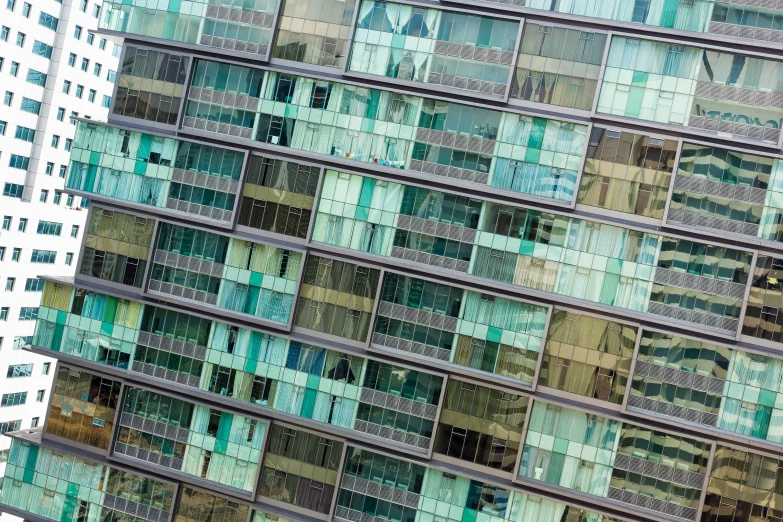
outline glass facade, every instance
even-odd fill
[[[343,452],[343,443],[335,440],[304,431],[291,428],[275,423],[270,431],[259,490],[260,495],[271,499],[301,507],[319,513],[330,514]]]
[[[783,110],[778,99],[783,92],[776,79],[781,62],[749,56],[707,50],[694,47],[613,35],[611,42],[597,108],[598,112],[670,125],[684,126],[705,131],[711,135],[725,135],[777,147],[779,141]]]
[[[644,330],[642,336],[633,376],[631,392],[628,398],[628,406],[673,417],[681,421],[709,426],[747,437],[783,444],[781,400],[777,398],[782,389],[779,376],[783,370],[783,359],[771,357],[687,338]]]
[[[95,205],[91,207],[79,270],[80,275],[93,277],[135,288],[141,288],[146,268],[148,264],[154,229],[154,220],[140,217],[127,213],[102,208]]]
[[[509,393],[495,388],[490,388],[469,382],[451,379],[448,383],[434,448],[435,453],[504,472],[513,473],[522,438],[523,426],[529,401],[528,397]]]
[[[509,78],[520,24],[516,21],[404,5],[370,0],[361,0],[348,65],[349,71],[461,90],[467,90],[478,94],[504,98]]]
[[[631,504],[648,511],[663,513],[690,520],[695,519],[704,482],[711,444],[564,407],[537,401],[533,404],[525,439],[519,470],[520,477],[534,481],[540,481],[616,501]]]
[[[299,252],[224,236],[198,229],[194,229],[164,222],[160,225],[157,237],[156,254],[149,274],[149,291],[193,301],[274,322],[285,324],[289,322],[303,254]]]
[[[532,384],[542,342],[547,309],[543,307],[393,273],[386,272],[372,336],[372,344],[448,362],[473,370],[506,377],[528,384]]]
[[[166,5],[150,5],[143,1],[108,1],[104,6],[99,25],[101,29],[131,34],[137,36],[157,38],[179,43],[203,46],[212,50],[224,50],[255,58],[265,58],[269,52],[277,4],[275,0],[212,1],[202,2],[170,2]]]
[[[610,129],[596,125],[592,128],[578,193],[577,203],[594,207],[657,219],[663,218],[678,146],[677,140],[656,138],[648,135]]]
[[[114,199],[168,210],[174,213],[231,224],[238,191],[244,156],[242,152],[90,123],[79,123],[74,142],[66,187]]]
[[[179,399],[140,388],[126,387],[124,395],[112,452],[134,459],[150,462],[160,467],[172,469],[222,486],[248,492],[254,491],[268,426],[266,422],[199,405]]]
[[[614,404],[621,404],[626,393],[638,328],[586,314],[555,308],[552,313],[539,377],[538,385]]]
[[[309,230],[321,169],[317,167],[289,161],[274,159],[254,154],[250,159],[242,194],[238,223],[256,230],[275,233],[299,239],[305,239]]]
[[[10,419],[0,430],[14,440],[0,489],[0,511],[68,522],[783,522],[783,365],[783,259],[778,172],[783,118],[783,0],[464,0],[441,4],[389,0],[245,0],[241,2],[113,0],[93,12],[102,30],[127,42],[112,53],[120,59],[109,122],[78,120],[64,190],[87,201],[82,250],[65,256],[74,277],[36,275],[40,307],[24,304],[35,334],[13,344],[9,374],[38,374],[23,352],[53,355],[55,385],[40,427]],[[28,381],[16,379],[1,404],[14,420]],[[33,261],[53,260],[55,250],[34,250]],[[38,223],[49,236],[65,218]]]
[[[587,139],[587,126],[559,120],[528,116],[328,81],[233,66],[220,69],[216,63],[198,62],[192,84],[199,89],[189,91],[182,127],[241,137],[289,148],[400,169],[405,169],[547,199],[568,202],[574,197],[577,174]],[[211,101],[227,82],[233,69],[244,69],[236,76],[246,75],[253,94],[252,105],[218,105]],[[214,77],[200,72],[211,67],[219,71]]]
[[[682,148],[670,206],[666,222],[684,226],[701,228],[777,242],[783,241],[781,226],[783,222],[783,181],[778,181],[779,159],[722,148],[685,143]]]
[[[99,464],[71,455],[15,439],[12,443],[8,456],[0,501],[4,504],[50,520],[124,520],[162,522],[168,520],[173,509],[175,488],[173,484],[160,481],[117,468]]]
[[[498,204],[360,176],[327,171],[324,176],[312,241],[395,258],[469,274],[481,278],[544,291],[736,333],[753,253],[642,232],[607,224]]]
[[[587,111],[592,110],[600,75],[600,71],[608,35],[598,32],[586,32],[576,28],[555,26],[526,21],[523,32],[511,87],[511,98],[523,101],[554,105]]]
[[[52,401],[45,427],[48,434],[57,436],[105,450],[108,450],[111,439],[111,434],[120,393],[121,382],[65,366],[59,366],[55,377]]]
[[[112,111],[112,115],[127,117],[165,125],[175,125],[178,120],[180,106],[183,95],[190,58],[177,54],[128,45],[124,49]]]

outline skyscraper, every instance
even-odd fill
[[[66,192],[92,200],[75,278],[47,277],[30,350],[59,360],[45,427],[14,432],[0,502],[2,509],[36,520],[447,522],[783,521],[783,335],[780,311],[783,262],[781,135],[783,116],[783,3],[738,0],[466,1],[459,2],[312,0],[209,2],[123,0],[104,4],[100,34],[125,37],[108,124],[80,120],[67,173]]]
[[[88,212],[82,208],[81,198],[65,193],[63,189],[78,117],[106,121],[121,47],[96,32],[102,3],[90,0],[59,2],[52,0],[3,0],[0,13],[0,190],[0,357],[0,432],[13,431],[43,424],[56,361],[20,349],[32,339],[44,283],[40,275],[73,276]],[[0,441],[0,461],[5,462],[11,441],[4,436]]]

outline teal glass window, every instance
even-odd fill
[[[509,79],[519,28],[519,21],[481,16],[371,0],[361,0],[351,48],[348,70],[359,73],[381,76],[446,88],[471,91],[477,94],[503,99]]]

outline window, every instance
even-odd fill
[[[56,32],[59,23],[59,19],[42,11],[39,16],[38,24],[43,26]]]
[[[105,50],[107,40],[103,38],[99,40],[99,49],[101,50]]]
[[[12,77],[17,77],[18,74],[19,64],[20,63],[12,61],[11,63],[11,67],[9,73]]]
[[[32,48],[33,53],[46,58],[50,60],[52,55],[53,47],[37,40],[34,41],[33,50]]]
[[[9,311],[9,307],[0,307],[0,321],[7,321]]]
[[[19,319],[20,321],[35,320],[37,319],[38,312],[39,308],[37,307],[20,307]]]
[[[90,89],[88,95],[88,101],[90,102],[94,102],[95,100],[96,92],[94,89]]]
[[[50,264],[54,264],[56,257],[56,251],[50,251],[46,250],[34,249],[31,256],[31,263]]]
[[[0,261],[2,261],[4,260],[5,252],[5,247],[0,247]]]
[[[84,87],[81,85],[77,85],[75,96],[78,98],[82,98],[83,94]]]
[[[0,136],[1,136],[5,135],[5,131],[7,126],[7,122],[3,121],[0,121]]]
[[[118,58],[121,56],[122,47],[119,45],[115,43],[113,46],[112,52],[112,56]]]
[[[38,222],[37,234],[41,235],[60,236],[62,227],[62,223],[46,221],[42,220]]]
[[[74,141],[70,138],[66,138],[65,140],[64,149],[66,151],[71,151],[72,145],[72,141]]]
[[[24,185],[11,183],[5,183],[3,190],[3,196],[21,199],[24,189]]]
[[[45,391],[45,390],[41,389],[43,390],[38,390],[36,396],[36,402],[38,402],[40,403],[44,401]]]
[[[28,222],[27,218],[20,218],[19,221],[18,227],[18,231],[23,233],[26,232],[27,221]]]
[[[34,428],[38,426],[39,422],[39,417],[33,417],[31,421],[31,428]]]
[[[88,70],[89,64],[89,60],[88,58],[84,58],[82,59],[81,70],[85,72]]]
[[[75,125],[76,123],[76,118],[80,117],[79,116],[79,113],[76,111],[71,111],[70,117],[69,118],[69,122],[71,125]]]
[[[2,26],[2,28],[0,28],[0,40],[5,41],[6,41],[7,43],[10,32],[10,28],[6,26]]]
[[[111,97],[107,95],[103,95],[101,106],[105,108],[109,108],[111,104]]]
[[[22,16],[26,17],[24,18],[29,18],[29,17],[31,10],[31,4],[25,2],[23,5]]]
[[[52,175],[52,173],[54,165],[52,162],[47,162],[45,170],[45,175],[50,176]]]
[[[7,378],[17,378],[30,377],[32,374],[33,366],[32,362],[27,364],[21,364],[9,365],[7,371]]]
[[[6,281],[6,284],[5,291],[12,291],[14,290],[15,282],[15,278],[13,277],[8,277]]]
[[[69,253],[71,252],[65,254],[65,264],[69,266],[72,264],[73,257],[73,253]]]
[[[63,87],[62,92],[66,94],[69,94],[71,86],[71,82],[67,80],[64,80],[63,83]]]
[[[59,170],[59,174],[58,174],[60,178],[65,178],[67,169],[67,166],[65,165],[60,165]]]
[[[14,11],[15,7],[15,0],[8,0],[6,6],[8,10],[13,11]]]
[[[12,256],[12,261],[15,262],[19,262],[19,261],[21,257],[21,248],[17,247],[13,249]]]
[[[45,203],[46,203],[48,199],[48,195],[49,191],[45,189],[41,189],[40,194],[39,201]]]
[[[94,75],[99,77],[101,72],[102,66],[100,63],[95,63],[94,66]]]
[[[22,47],[24,46],[26,36],[25,34],[21,32],[17,32],[17,36],[16,43],[17,46]]]
[[[100,6],[97,4],[95,4],[93,8],[93,17],[97,19],[100,15],[101,6]]]
[[[77,60],[77,55],[74,53],[69,53],[68,64],[68,65],[72,67],[75,66],[76,58]]]
[[[87,7],[88,3],[88,0],[81,0],[80,5],[80,11],[82,12],[86,12]]]
[[[73,33],[74,38],[79,39],[81,38],[82,31],[82,27],[77,25],[76,24],[74,31],[74,35]]]
[[[15,168],[23,170],[27,170],[29,164],[30,158],[18,155],[12,154],[10,158],[9,166],[12,168]]]
[[[30,142],[30,143],[34,142],[35,134],[35,129],[27,128],[28,127],[17,126],[15,134],[15,138],[24,141]]]
[[[21,405],[26,404],[27,392],[17,392],[15,393],[3,394],[0,400],[0,407],[7,407]]]
[[[59,141],[60,137],[57,135],[53,135],[52,138],[51,142],[51,146],[56,149],[59,145]]]
[[[87,44],[92,45],[94,41],[95,34],[89,31],[88,32],[86,40]]]
[[[41,102],[24,97],[23,97],[20,109],[24,111],[32,113],[36,115],[40,113]]]
[[[109,70],[107,74],[107,81],[114,83],[116,76],[116,71],[110,70]]]
[[[61,204],[60,203],[62,192],[58,191],[55,191],[53,200],[53,204],[57,205]]]
[[[42,292],[44,287],[44,283],[45,283],[43,279],[35,278],[27,278],[25,285],[25,292]]]
[[[61,107],[59,107],[57,111],[57,115],[56,118],[57,120],[62,122],[64,119],[65,109]]]
[[[73,238],[77,238],[79,230],[79,226],[77,225],[72,225],[71,236]]]
[[[66,206],[68,207],[72,207],[73,203],[73,195],[68,194],[66,200]]]
[[[3,217],[2,230],[6,230],[6,231],[10,230],[11,223],[12,221],[12,217],[7,215]]]
[[[8,421],[0,422],[0,435],[8,432],[18,431],[21,427],[21,420],[15,420],[13,421]],[[0,454],[0,462],[7,462],[8,457],[10,450],[3,450]]]
[[[26,80],[28,82],[38,86],[45,87],[47,76],[46,74],[32,69],[28,69]]]
[[[25,346],[32,344],[32,336],[18,336],[14,337],[14,341],[12,346],[12,350],[21,350]]]
[[[42,374],[45,375],[49,375],[51,366],[51,363],[49,362],[44,362],[42,368]]]
[[[9,106],[11,106],[13,99],[13,93],[9,91],[6,91],[4,97],[4,105]]]

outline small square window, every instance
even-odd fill
[[[46,390],[38,390],[36,396],[36,402],[40,402],[39,403],[44,401],[45,391]]]
[[[65,109],[61,107],[59,109],[58,107],[56,119],[62,122],[64,119]]]
[[[18,32],[17,34],[16,45],[20,47],[24,47],[25,40],[26,36],[24,33]]]
[[[66,94],[69,94],[71,86],[71,82],[67,80],[64,80],[63,83],[63,87],[62,92]]]
[[[76,58],[77,60],[77,55],[74,53],[70,53],[69,56],[68,61],[68,65],[72,67],[75,66]]]
[[[88,32],[86,42],[87,44],[92,45],[94,41],[95,35],[95,34],[89,31]]]
[[[82,59],[81,70],[85,72],[88,70],[90,60],[88,58],[84,58]]]
[[[14,290],[15,282],[15,278],[13,277],[8,277],[6,281],[5,292],[9,292]]]
[[[45,203],[46,203],[48,199],[48,195],[49,191],[45,189],[42,189],[41,188],[39,201]]]
[[[47,162],[46,166],[45,173],[47,176],[51,176],[53,171],[54,163],[50,162]]]
[[[72,264],[73,257],[73,253],[69,253],[71,252],[65,254],[65,264],[69,266]]]
[[[62,196],[62,192],[58,191],[55,191],[53,199],[53,204],[58,205],[60,204],[61,196]]]
[[[74,31],[74,38],[79,39],[81,38],[82,28],[81,26],[76,25]]]
[[[9,307],[0,307],[0,321],[7,321],[8,316],[9,312]]]
[[[84,87],[81,85],[77,85],[77,86],[75,94],[76,97],[81,99],[83,95],[83,93]]]
[[[19,262],[22,253],[21,248],[17,247],[13,249],[12,254],[12,259],[10,259],[14,262]]]
[[[33,417],[31,421],[31,428],[34,428],[38,426],[39,422],[39,417]]]
[[[12,218],[13,217],[5,215],[3,219],[2,226],[2,230],[6,230],[6,231],[10,230],[12,219]]]
[[[9,73],[11,76],[16,77],[18,76],[19,64],[18,62],[11,61],[11,67]]]
[[[58,135],[52,135],[51,145],[53,148],[57,148],[59,146],[59,142],[60,138]]]
[[[78,237],[79,227],[78,225],[72,225],[71,236],[72,238],[76,238]]]
[[[91,102],[95,102],[96,92],[94,89],[90,89],[88,95],[88,101]]]
[[[18,227],[18,231],[24,233],[26,230],[27,222],[28,222],[27,218],[20,218],[19,220]]]

